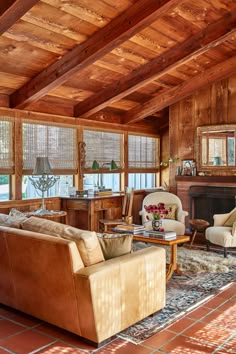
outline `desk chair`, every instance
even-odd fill
[[[120,219],[100,219],[99,222],[99,228],[101,232],[106,232],[110,230],[119,224],[131,224],[132,222],[132,209],[133,203],[134,189],[128,189],[128,187],[125,187],[125,190],[122,205],[122,218]]]

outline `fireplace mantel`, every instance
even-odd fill
[[[189,182],[198,183],[200,182],[209,184],[216,183],[234,183],[232,184],[236,185],[236,175],[234,176],[176,176],[176,178],[175,178],[177,182]]]

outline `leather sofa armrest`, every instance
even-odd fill
[[[95,265],[84,268],[75,273],[75,282],[78,304],[79,320],[81,328],[82,336],[86,337],[93,341],[98,343],[106,339],[164,307],[165,303],[166,279],[165,275],[166,271],[165,250],[162,248],[152,246],[130,254],[108,260]]]

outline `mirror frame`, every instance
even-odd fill
[[[236,165],[234,166],[208,166],[202,165],[202,149],[201,138],[203,133],[211,132],[222,130],[222,131],[229,130],[233,131],[232,130],[236,131],[236,124],[225,124],[219,125],[213,125],[201,126],[197,127],[197,140],[196,138],[197,143],[196,150],[197,164],[197,168],[199,172],[202,171],[212,171],[212,172],[217,170],[228,171],[232,171],[236,170]]]

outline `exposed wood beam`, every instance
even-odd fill
[[[0,6],[0,35],[1,35],[6,31],[16,22],[29,10],[36,4],[40,1],[38,0],[2,0]]]
[[[49,91],[65,82],[74,74],[91,64],[133,36],[138,32],[149,25],[159,17],[172,10],[179,2],[179,0],[139,0],[132,5],[129,9],[113,20],[107,25],[99,30],[85,42],[77,46],[67,53],[61,58],[40,73],[11,96],[11,107],[24,108],[29,104],[47,94]]]
[[[232,75],[236,72],[236,56],[234,56],[229,59],[211,68],[200,74],[193,77],[192,80],[186,82],[173,88],[166,92],[153,98],[141,105],[141,103],[124,115],[123,122],[124,124],[128,124],[136,122],[150,115],[154,112],[158,111],[179,101],[194,93],[197,90],[209,85],[214,82],[218,81]]]
[[[152,81],[157,79],[164,75],[168,70],[175,69],[209,50],[209,49],[217,46],[226,40],[231,36],[236,33],[236,11],[234,11],[225,15],[222,19],[210,25],[202,31],[192,36],[180,44],[169,50],[162,55],[151,61],[122,79],[82,102],[76,105],[74,113],[75,116],[82,116],[86,118],[107,106],[123,98]]]
[[[8,95],[0,94],[0,107],[9,107],[9,97]]]

